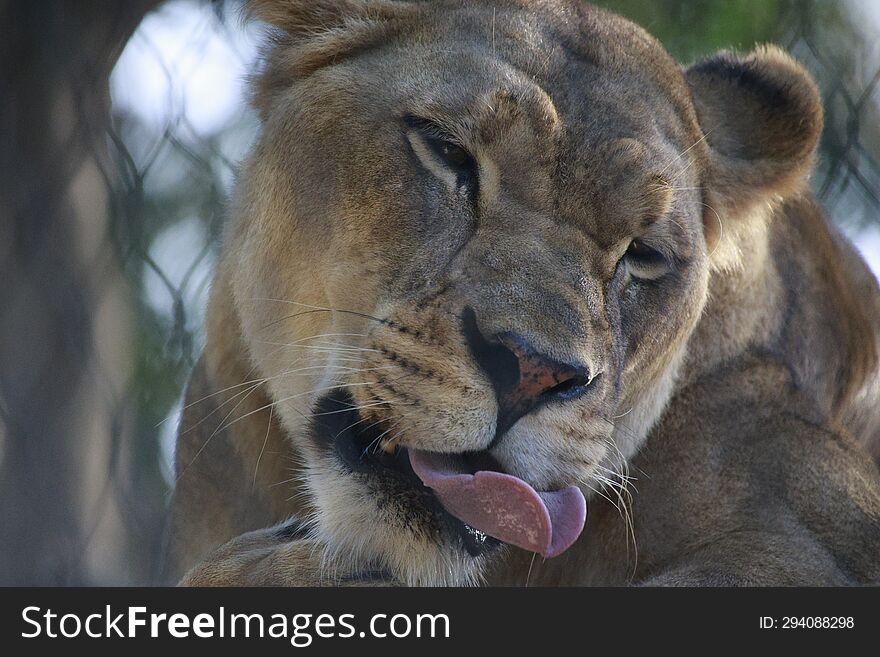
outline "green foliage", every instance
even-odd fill
[[[718,49],[731,48],[749,49],[756,43],[772,41],[779,37],[777,32],[780,18],[793,4],[791,0],[696,0],[687,1],[677,0],[598,0],[595,4],[606,7],[635,21],[663,42],[667,48],[679,61],[686,62],[705,56]]]

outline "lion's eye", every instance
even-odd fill
[[[451,168],[458,170],[471,170],[473,167],[473,160],[468,152],[462,147],[448,141],[437,139],[427,139],[431,147],[446,164]]]
[[[472,198],[476,197],[478,167],[475,159],[466,149],[433,123],[421,118],[407,117],[406,122],[411,129],[406,134],[414,151],[424,166],[438,177],[446,182],[455,190],[464,193]]]
[[[655,280],[669,272],[670,268],[668,259],[659,251],[648,246],[640,240],[632,240],[623,258],[628,270],[633,277],[646,280]]]

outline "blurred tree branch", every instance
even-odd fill
[[[78,584],[77,547],[85,530],[78,492],[83,475],[75,467],[78,436],[72,428],[87,426],[89,408],[78,405],[77,390],[93,353],[92,318],[98,292],[88,274],[89,230],[104,232],[108,204],[87,196],[93,172],[113,170],[106,161],[106,129],[110,116],[108,76],[127,39],[140,21],[161,0],[92,0],[88,2],[0,0],[0,24],[5,26],[0,55],[3,67],[0,79],[0,136],[4,145],[0,152],[0,284],[0,437],[4,454],[0,466],[0,500],[15,501],[0,508],[0,583]]]

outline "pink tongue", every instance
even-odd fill
[[[437,453],[409,449],[410,461],[414,471],[426,486],[432,488],[447,511],[465,523],[495,538],[547,557],[555,557],[572,545],[583,530],[586,518],[586,502],[580,490],[573,486],[554,492],[537,492],[528,484],[515,476],[493,471],[479,471],[474,474],[463,473],[455,469],[453,460]]]

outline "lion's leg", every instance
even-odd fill
[[[298,520],[292,519],[270,528],[254,531],[235,538],[213,552],[203,561],[186,573],[181,582],[185,586],[371,586],[394,584],[389,575],[375,571],[355,571],[341,565],[328,558],[321,545],[309,539],[306,530]]]
[[[832,554],[816,541],[807,538],[803,527],[786,530],[768,528],[737,531],[720,536],[709,545],[697,548],[665,566],[662,570],[640,582],[641,586],[844,586],[852,583],[836,564]],[[781,526],[788,523],[780,519]]]

